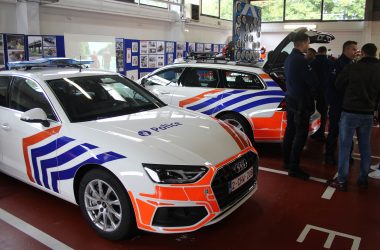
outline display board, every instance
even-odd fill
[[[4,39],[4,35],[0,33],[0,70],[6,69],[5,68],[5,52],[4,48],[5,44]]]
[[[139,77],[139,70],[140,72],[139,65],[139,61],[140,53],[139,55],[140,47],[140,41],[135,39],[124,39],[125,63],[125,75],[130,79],[135,81],[140,78]]]
[[[234,1],[233,20],[233,38],[235,49],[235,54],[233,59],[237,61],[249,63],[255,63],[259,60],[260,56],[260,51],[261,43],[260,45],[261,27],[261,8],[249,4],[241,1],[236,0]]]

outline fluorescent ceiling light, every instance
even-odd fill
[[[285,24],[284,27],[285,30],[294,30],[298,28],[303,27],[310,29],[316,29],[317,27],[317,25],[315,24]]]

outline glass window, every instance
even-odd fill
[[[12,78],[7,76],[0,76],[0,106],[2,106],[6,107],[7,105],[7,99],[8,89]]]
[[[321,18],[321,7],[322,0],[286,0],[285,11],[285,20],[320,20]]]
[[[178,81],[183,71],[183,68],[174,68],[167,70],[161,71],[147,78],[147,80],[145,83],[146,86],[152,85],[156,85],[169,86],[167,85],[174,86],[178,86]]]
[[[251,4],[262,8],[262,22],[276,22],[283,21],[284,0],[266,0],[264,1],[257,1],[251,2]]]
[[[182,81],[182,85],[186,87],[199,87],[212,88],[216,88],[218,85],[219,80],[218,79],[218,71],[215,69],[209,69],[193,68],[188,70],[185,76]]]
[[[201,3],[201,12],[203,15],[207,15],[217,17],[219,17],[219,0],[202,0]]]
[[[164,106],[164,104],[147,91],[129,80],[116,75],[103,75],[99,76],[91,76],[68,78],[59,79],[47,81],[47,82],[57,97],[69,118],[73,122],[78,122],[94,120],[130,114],[158,108]]]
[[[229,71],[224,71],[225,80],[227,89],[228,88],[241,89],[249,89],[258,90],[263,89],[265,88],[258,76],[251,74],[239,72]]]
[[[231,20],[233,19],[233,0],[220,0],[220,19]]]
[[[324,0],[323,13],[323,20],[363,20],[365,16],[365,10],[366,0],[349,0],[351,1],[343,0]]]
[[[44,93],[43,89],[35,82],[31,80],[19,77],[16,76],[11,88],[10,99],[10,108],[20,111],[24,112],[34,108],[40,108],[46,112],[48,119],[56,120],[53,110]]]
[[[140,4],[153,6],[155,7],[166,8],[166,9],[168,8],[168,4],[166,3],[159,2],[152,0],[135,0],[135,3],[139,3],[140,1]]]

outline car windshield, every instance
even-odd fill
[[[165,106],[165,104],[141,87],[134,83],[118,75],[99,75],[94,76],[90,76],[67,78],[48,80],[48,84],[58,99],[69,118],[71,122],[79,122],[88,121],[135,113],[143,111],[150,110]]]

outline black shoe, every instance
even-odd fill
[[[285,164],[284,163],[283,167],[285,170],[289,170],[289,165]]]
[[[302,170],[301,169],[297,169],[295,170],[289,170],[288,175],[292,177],[298,178],[304,180],[308,180],[310,177],[310,175]]]
[[[331,187],[335,188],[340,191],[347,191],[347,182],[339,182],[337,178],[330,180],[327,181],[327,185]]]
[[[314,134],[309,137],[317,141],[324,142],[326,141],[326,139],[324,135],[322,134]]]
[[[327,165],[331,165],[335,166],[337,165],[337,161],[332,157],[325,157],[325,159],[324,164]]]
[[[360,180],[360,178],[357,182],[357,184],[360,190],[361,189],[368,189],[368,180]]]
[[[352,157],[350,157],[349,162],[349,163],[351,166],[354,162],[354,158]]]

